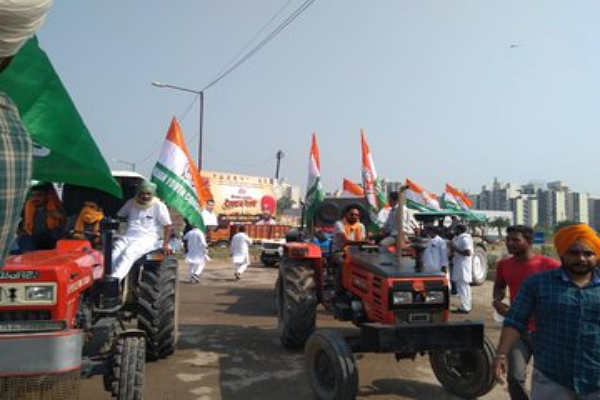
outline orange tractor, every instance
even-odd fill
[[[55,249],[35,251],[10,257],[0,272],[0,398],[9,400],[26,399],[80,399],[80,379],[103,374],[105,387],[112,399],[134,400],[143,398],[145,362],[168,356],[174,352],[177,338],[176,298],[177,262],[175,258],[163,254],[161,250],[148,253],[136,262],[129,275],[123,282],[111,277],[111,252],[113,237],[119,223],[108,219],[102,222],[102,251],[96,249],[86,240],[60,239]],[[107,204],[107,199],[98,199],[86,188],[86,196],[64,202],[67,208],[79,209],[84,199],[92,199],[107,205],[108,209],[118,210],[118,204]],[[80,192],[81,188],[71,187],[63,194],[70,196]],[[124,187],[127,194],[132,189]]]
[[[354,399],[358,392],[358,374],[355,353],[391,353],[397,359],[413,359],[418,355],[428,355],[432,369],[443,387],[454,394],[468,398],[483,396],[493,388],[495,383],[491,366],[494,350],[492,343],[485,337],[483,322],[449,322],[449,283],[444,273],[427,273],[416,267],[416,259],[382,251],[376,246],[367,244],[348,246],[341,262],[335,262],[332,256],[324,256],[323,247],[299,238],[284,245],[284,252],[276,285],[276,297],[280,340],[286,348],[295,349],[304,348],[306,374],[316,397],[320,399]],[[366,205],[359,199],[332,199],[325,200],[316,211],[315,225],[323,227],[331,224],[342,217],[341,207],[354,201],[363,211],[362,216],[368,215]],[[335,330],[316,330],[317,306],[322,304],[336,319],[353,323],[357,328],[354,333],[343,336]],[[425,242],[414,241],[413,246],[421,250]]]

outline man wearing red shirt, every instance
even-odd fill
[[[556,260],[537,254],[533,253],[533,228],[522,225],[515,225],[507,228],[506,246],[508,251],[512,256],[498,262],[493,292],[493,306],[498,313],[503,316],[507,313],[509,305],[503,301],[506,295],[506,290],[508,286],[510,303],[514,302],[522,282],[531,275],[559,267],[560,263]],[[533,344],[531,334],[535,328],[532,320],[530,321],[528,333],[521,336],[520,340],[513,347],[508,354],[508,372],[507,376],[508,390],[512,400],[530,399],[525,386],[527,367],[533,352]]]

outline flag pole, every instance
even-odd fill
[[[396,215],[395,222],[397,229],[398,234],[396,238],[396,243],[398,262],[399,269],[403,269],[404,265],[403,264],[402,250],[406,241],[406,235],[404,227],[405,221],[404,222],[405,206],[406,196],[405,192],[409,186],[404,184],[399,191],[399,196]]]

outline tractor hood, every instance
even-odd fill
[[[52,281],[64,279],[68,281],[82,275],[92,275],[94,280],[101,278],[103,273],[103,256],[101,252],[92,249],[88,241],[80,240],[64,240],[58,242],[57,249],[34,251],[21,255],[9,257],[3,269],[0,270],[0,281],[24,281],[31,280]]]

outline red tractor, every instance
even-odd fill
[[[490,391],[496,385],[491,368],[494,351],[493,344],[484,336],[484,325],[480,322],[449,322],[449,284],[444,273],[427,273],[416,267],[415,258],[405,257],[400,258],[394,253],[380,251],[377,245],[355,245],[347,247],[340,265],[330,256],[323,256],[322,246],[304,241],[300,239],[285,244],[276,287],[276,293],[280,339],[285,348],[295,349],[304,348],[306,374],[316,397],[320,399],[354,399],[358,391],[358,372],[354,353],[391,353],[398,360],[427,354],[436,377],[445,389],[457,395],[468,398],[480,397]],[[364,216],[368,215],[366,205],[355,199],[328,199],[317,210],[314,223],[322,227],[342,218],[341,208],[351,202],[357,202]],[[343,336],[333,330],[316,330],[317,307],[321,303],[337,320],[353,322],[357,329],[353,334]]]
[[[105,388],[114,400],[143,399],[145,361],[158,359],[174,353],[177,337],[176,300],[177,262],[175,258],[163,255],[162,250],[149,253],[136,262],[129,275],[123,282],[111,277],[111,259],[112,237],[119,223],[108,219],[102,222],[102,250],[95,249],[87,240],[61,239],[54,250],[41,250],[10,257],[0,272],[0,395],[1,399],[79,399],[80,379],[103,374]],[[88,190],[79,200],[97,200]],[[78,201],[73,199],[65,204],[75,207]],[[78,188],[65,188],[75,192]]]

